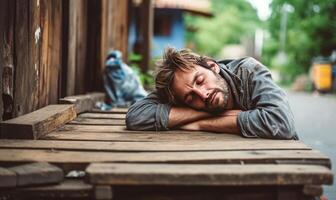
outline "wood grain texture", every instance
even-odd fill
[[[113,125],[121,126],[125,126],[125,119],[95,119],[81,118],[77,118],[67,123],[69,124],[86,125],[101,125],[108,126],[108,125],[115,126]]]
[[[141,142],[168,141],[172,142],[177,141],[211,141],[215,140],[220,141],[240,141],[259,140],[263,141],[268,139],[259,139],[255,138],[251,139],[244,138],[240,136],[229,134],[220,134],[205,132],[191,132],[180,130],[182,131],[166,131],[162,132],[148,131],[134,131],[124,130],[124,127],[118,126],[105,126],[101,130],[100,126],[76,125],[65,125],[59,129],[41,138],[42,139],[65,140],[79,140],[86,141],[90,140],[99,141],[124,141]],[[94,129],[96,126],[97,130]]]
[[[36,105],[34,101],[35,94],[36,90],[35,85],[36,75],[35,71],[34,66],[30,64],[31,53],[29,52],[31,39],[30,37],[29,16],[30,11],[29,6],[30,1],[22,0],[16,2],[15,29],[15,39],[14,37],[15,45],[16,62],[15,65],[14,97],[15,95],[14,102],[14,116],[19,116],[30,112],[34,110]]]
[[[106,110],[94,109],[90,112],[95,113],[113,113],[122,114],[126,114],[128,110],[128,108],[123,108],[115,107],[117,108],[113,108],[110,110]]]
[[[78,115],[79,118],[97,119],[124,119],[126,118],[126,114],[122,114],[108,113],[93,113],[87,112],[89,113],[83,113]]]
[[[69,5],[69,9],[68,11],[69,15],[68,32],[68,39],[67,46],[68,44],[67,67],[67,73],[66,84],[67,82],[66,89],[66,94],[67,96],[74,95],[75,93],[76,68],[76,51],[77,45],[76,47],[77,41],[77,33],[76,35],[77,29],[77,17],[79,10],[78,12],[79,9],[77,4],[81,3],[81,1],[70,1],[72,0],[68,1]]]
[[[28,35],[29,53],[28,51],[29,61],[28,66],[23,66],[26,68],[28,67],[30,69],[29,78],[29,87],[32,87],[32,91],[23,91],[27,93],[31,92],[31,99],[29,102],[32,107],[29,111],[30,112],[35,110],[48,104],[46,101],[44,104],[39,104],[41,103],[40,99],[42,99],[42,94],[41,89],[45,88],[45,82],[41,81],[41,76],[40,70],[41,52],[46,53],[47,51],[42,51],[42,47],[44,36],[44,32],[48,33],[48,30],[44,30],[44,29],[41,25],[41,21],[43,24],[43,19],[41,20],[41,6],[37,4],[36,0],[30,0],[29,3],[28,20],[29,18],[29,30]],[[44,7],[42,7],[42,14],[44,10]],[[47,97],[48,93],[45,93]]]
[[[260,150],[248,151],[202,151],[180,152],[110,152],[102,151],[98,152],[92,151],[64,150],[59,150],[51,148],[42,150],[22,149],[8,149],[2,148],[0,151],[0,162],[3,163],[38,162],[46,162],[64,164],[78,164],[85,165],[94,162],[116,162],[139,163],[202,163],[206,164],[225,163],[246,164],[257,163],[274,164],[280,162],[291,161],[291,164],[324,165],[322,166],[330,167],[330,162],[329,158],[314,150],[310,151],[304,150],[274,150],[264,151]]]
[[[75,29],[76,39],[76,52],[75,63],[76,61],[75,67],[76,65],[75,74],[75,80],[71,80],[71,81],[75,81],[75,94],[82,94],[86,92],[85,87],[86,83],[85,82],[86,68],[87,46],[87,8],[88,10],[87,4],[87,0],[83,0],[79,1],[75,1],[76,3],[76,25]]]
[[[0,30],[2,30],[0,34],[0,51],[0,68],[0,83],[2,84],[0,88],[0,93],[2,94],[2,98],[0,101],[0,121],[5,120],[12,118],[14,110],[14,77],[14,28],[15,2],[10,0],[4,0],[0,2]]]
[[[303,194],[307,195],[308,196],[321,196],[323,193],[323,189],[321,185],[305,185],[303,188]]]
[[[17,186],[25,186],[34,185],[45,184],[58,183],[62,181],[64,176],[63,171],[59,168],[53,165],[46,163],[40,162],[42,163],[34,163],[17,166],[8,169],[16,173],[17,177]]]
[[[10,120],[4,121],[1,124],[2,138],[12,138],[33,139],[37,139],[63,125],[69,121],[73,120],[77,116],[73,105],[50,105],[43,108],[25,115]]]
[[[9,140],[5,139],[0,141],[0,148],[27,149],[44,149],[67,150],[83,150],[98,151],[137,152],[173,152],[196,151],[230,151],[247,150],[245,151],[264,150],[305,150],[309,151],[311,149],[301,142],[292,140],[288,141],[261,140],[231,141],[190,141],[150,142],[124,142],[80,141],[70,141],[48,140]]]
[[[117,1],[113,0],[115,1],[107,1],[107,21],[106,23],[108,28],[107,31],[107,40],[108,48],[111,49],[116,49],[122,52],[123,53],[123,57],[126,61],[127,56],[128,40],[127,34],[128,36],[128,7],[129,1]]]
[[[16,187],[17,183],[17,180],[16,173],[8,169],[0,167],[0,188],[5,187]]]
[[[64,199],[65,197],[70,198],[85,198],[89,199],[92,198],[93,189],[92,185],[85,183],[83,180],[67,179],[62,182],[58,184],[54,185],[41,186],[27,187],[17,189],[18,196],[21,197],[32,199],[36,198],[41,199]]]
[[[247,185],[287,185],[326,184],[332,184],[333,178],[332,172],[328,168],[321,166],[297,165],[265,165],[261,164],[249,165],[209,165],[195,164],[191,165],[163,164],[128,164],[106,163],[94,163],[89,165],[86,171],[88,175],[88,181],[93,184],[130,185],[218,185],[238,186]]]
[[[96,200],[109,200],[113,198],[113,192],[111,186],[105,185],[96,185],[94,188],[94,196]]]
[[[48,104],[57,104],[59,97],[59,89],[60,85],[59,82],[59,78],[62,62],[62,9],[62,5],[63,1],[48,1],[49,5],[50,13],[48,17],[50,32],[49,30],[48,45],[48,50],[49,54],[48,65],[50,73],[49,72],[49,77],[48,81],[49,83]]]
[[[105,93],[95,92],[93,93],[89,93],[82,95],[69,96],[59,99],[59,103],[62,104],[74,104],[77,113],[80,113],[92,110],[95,106],[95,103],[98,102],[104,102],[105,98]]]
[[[237,187],[233,186],[183,186],[164,185],[162,186],[150,185],[145,185],[139,186],[134,185],[130,186],[113,186],[113,194],[116,199],[127,200],[131,200],[135,199],[140,200],[156,200],[160,199],[169,200],[212,200],[216,199],[229,200],[279,200],[277,197],[277,193],[284,191],[292,192],[296,194],[291,200],[298,199],[304,199],[302,192],[302,187],[298,186],[270,186],[266,185],[248,186],[241,186]]]

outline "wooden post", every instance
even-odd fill
[[[4,0],[0,2],[0,30],[3,30],[0,34],[0,67],[0,84],[1,82],[0,91],[2,100],[0,100],[0,121],[9,119],[13,116],[14,108],[13,90],[14,80],[14,66],[13,62],[14,46],[14,26],[15,2],[10,0]]]
[[[123,60],[127,60],[128,37],[128,6],[129,2],[127,0],[123,1],[119,1],[116,0],[112,1],[108,1],[108,7],[107,26],[107,50],[113,49],[121,51],[123,55]]]
[[[76,1],[75,0],[77,9],[76,22],[76,48],[75,75],[75,94],[82,94],[86,92],[85,89],[85,81],[86,67],[87,45],[87,2],[86,0],[82,0],[80,1]]]
[[[142,57],[141,66],[140,66],[142,71],[145,72],[148,70],[150,61],[151,45],[153,30],[153,17],[154,11],[153,4],[152,0],[143,0],[140,6],[140,16],[136,16],[140,18],[141,18],[140,25],[139,30],[140,28],[140,39],[141,47],[140,49]]]
[[[69,0],[69,14],[68,41],[68,50],[67,71],[67,81],[66,92],[66,96],[74,95],[75,93],[75,82],[76,62],[76,42],[77,38],[76,29],[76,22],[77,18],[76,18],[78,10],[77,5],[79,1],[73,1]]]
[[[14,91],[14,110],[15,116],[19,116],[37,109],[37,103],[36,94],[38,91],[38,83],[37,81],[38,77],[37,68],[33,61],[36,53],[38,52],[38,46],[35,42],[35,30],[30,27],[36,23],[34,15],[30,15],[29,13],[34,13],[39,11],[36,7],[30,9],[30,1],[20,0],[22,1],[16,1],[15,28],[14,27],[15,35],[15,54],[16,60],[14,72],[15,72]],[[36,35],[36,39],[39,35],[37,30]]]

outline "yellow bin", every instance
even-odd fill
[[[315,88],[320,91],[327,91],[331,90],[332,84],[332,65],[329,63],[313,63],[312,68],[312,78],[314,85]]]

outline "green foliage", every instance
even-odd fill
[[[148,72],[143,72],[141,71],[138,63],[142,60],[142,56],[139,54],[132,53],[128,55],[129,64],[130,66],[133,70],[138,76],[142,85],[143,85],[145,89],[149,90],[153,90],[154,84],[154,80],[152,74],[153,72],[150,70],[146,71]]]
[[[184,19],[186,26],[198,30],[195,32],[187,32],[186,37],[188,44],[192,43],[195,47],[195,51],[215,57],[221,50],[225,44],[239,44],[242,39],[253,35],[256,28],[261,24],[257,16],[256,11],[246,0],[212,0],[212,9],[215,17],[207,18],[190,15],[185,15]]]
[[[326,56],[330,55],[333,49],[336,49],[336,37],[335,33],[336,29],[336,0],[326,0],[328,1],[314,0],[305,1],[299,0],[273,0],[271,4],[272,13],[268,21],[268,28],[270,36],[265,42],[263,57],[263,62],[270,66],[274,65],[274,58],[280,50],[280,41],[279,41],[281,17],[282,13],[282,6],[286,3],[290,5],[293,9],[293,12],[288,13],[288,20],[287,27],[285,48],[284,50],[288,56],[288,62],[282,66],[275,66],[285,75],[285,82],[292,81],[298,74],[308,72],[312,58],[321,55]]]

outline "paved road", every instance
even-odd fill
[[[302,93],[287,91],[289,98],[290,104],[292,108],[295,118],[296,124],[296,128],[299,136],[302,141],[313,148],[319,150],[330,157],[332,161],[332,169],[335,176],[336,176],[336,107],[336,95],[320,95],[316,94]],[[336,200],[336,183],[332,186],[328,186],[324,187],[324,195],[330,200]],[[333,178],[335,183],[335,179],[336,177]]]

